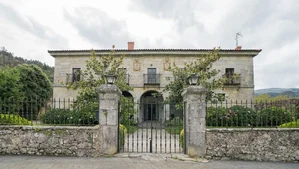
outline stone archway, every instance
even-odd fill
[[[163,99],[164,101],[163,96],[159,95],[157,95],[158,93],[157,91],[152,90],[148,91],[147,91],[142,94],[140,100],[140,112],[139,116],[141,121],[164,121],[164,116],[163,109],[164,111]]]

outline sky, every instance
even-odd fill
[[[118,48],[127,48],[127,41],[135,41],[135,48],[211,48],[219,46],[223,49],[234,49],[236,45],[235,37],[237,32],[241,32],[243,36],[239,38],[239,44],[244,49],[262,49],[261,53],[254,58],[254,71],[255,89],[269,88],[273,87],[288,88],[299,87],[299,0],[293,0],[83,0],[0,0],[0,47],[4,47],[9,51],[20,57],[37,60],[54,66],[54,60],[47,51],[53,49],[109,49],[114,45]]]

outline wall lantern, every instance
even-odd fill
[[[188,77],[188,81],[190,85],[196,85],[199,79],[199,76],[195,74],[192,74]]]
[[[114,75],[105,75],[105,79],[106,78],[108,84],[114,84],[116,80],[116,76]]]

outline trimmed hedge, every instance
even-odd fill
[[[98,124],[98,123],[96,119],[96,113],[94,112],[89,112],[73,110],[63,109],[53,109],[46,111],[41,117],[41,121],[45,124],[49,124],[68,125],[91,125]]]
[[[26,119],[18,115],[12,114],[0,114],[0,124],[6,124],[21,125],[30,125],[31,123],[31,121],[29,121]]]
[[[259,112],[259,120],[260,126],[278,126],[285,123],[292,121],[293,121],[292,115],[293,114],[285,109],[286,108],[277,107],[274,106],[269,108],[264,109]]]

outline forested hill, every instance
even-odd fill
[[[263,94],[268,94],[272,97],[274,97],[278,95],[287,95],[287,96],[292,98],[297,97],[299,97],[299,88],[266,88],[268,89],[263,89],[255,90],[255,96],[257,96]]]
[[[1,47],[0,50],[0,67],[8,66],[10,67],[14,67],[20,64],[34,64],[40,67],[47,75],[50,81],[53,82],[54,72],[54,67],[52,67],[46,64],[36,60],[28,60],[21,57],[14,56],[14,54],[13,53],[8,51],[3,47]]]

